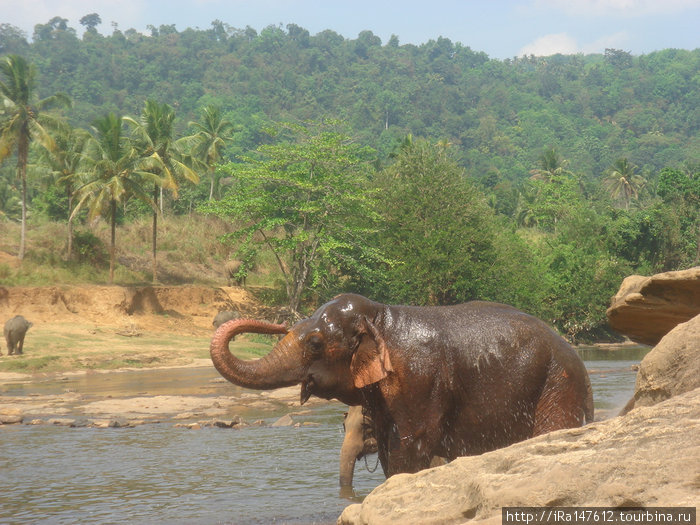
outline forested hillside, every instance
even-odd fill
[[[385,43],[368,30],[349,40],[330,30],[314,35],[298,26],[238,29],[216,20],[209,29],[176,30],[174,26],[151,27],[150,35],[114,28],[110,36],[98,33],[99,16],[92,14],[80,20],[86,30],[81,38],[60,16],[37,26],[31,37],[7,24],[0,24],[0,56],[20,56],[36,67],[37,98],[66,93],[73,107],[53,110],[67,119],[76,135],[66,139],[73,146],[90,138],[80,133],[100,121],[104,138],[107,126],[121,127],[146,156],[147,119],[160,111],[170,115],[169,140],[181,144],[177,154],[161,149],[159,155],[183,163],[138,169],[146,193],[167,214],[212,213],[244,226],[228,239],[242,257],[254,258],[264,250],[280,253],[254,235],[307,227],[310,214],[296,197],[289,200],[298,216],[261,223],[259,198],[279,199],[279,194],[257,187],[251,174],[269,176],[281,186],[294,177],[300,190],[319,189],[318,239],[315,246],[308,231],[281,244],[293,260],[280,265],[289,293],[320,299],[348,287],[393,302],[442,303],[484,298],[513,303],[552,322],[571,336],[602,333],[605,305],[624,275],[676,269],[698,263],[700,184],[700,50],[666,50],[640,56],[609,48],[604,55],[525,57],[501,61],[439,36],[421,45],[403,45],[395,35]],[[81,197],[91,216],[109,217],[111,212],[89,206],[84,180],[56,176],[38,143],[30,151],[27,194],[28,220],[66,221]],[[0,169],[0,219],[20,221],[21,186],[10,151]],[[321,192],[322,176],[299,182],[316,169],[317,155],[327,156],[328,182],[343,187],[358,199],[344,204],[345,218],[333,194]],[[214,121],[225,124],[214,157],[205,158],[196,150],[194,137]],[[150,212],[148,198],[126,198],[111,214],[119,223]],[[277,143],[310,148],[294,159],[299,170],[275,172],[274,161],[291,162]],[[362,225],[349,218],[352,209],[367,219]],[[162,184],[166,167],[178,184]],[[73,213],[78,224],[87,224],[85,211]],[[299,129],[280,126],[280,122],[307,123]],[[161,201],[151,182],[168,190]],[[145,173],[158,174],[147,185]],[[362,150],[343,150],[350,142]],[[12,113],[6,104],[1,121]],[[99,125],[91,133],[99,139]]]

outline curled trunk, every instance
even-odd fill
[[[285,325],[245,319],[237,319],[222,324],[216,331],[212,338],[210,346],[210,353],[214,366],[221,375],[229,381],[244,388],[259,389],[271,389],[298,384],[303,378],[303,371],[300,358],[294,346],[290,344],[291,334],[279,341],[269,354],[258,360],[244,361],[234,356],[229,349],[229,342],[237,335],[243,333],[278,334],[287,334],[287,329]]]

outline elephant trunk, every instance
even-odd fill
[[[339,464],[339,483],[341,487],[348,487],[352,486],[353,482],[355,464],[358,457],[362,451],[362,439],[360,435],[359,439],[349,439],[346,437],[341,448]]]
[[[213,335],[210,346],[210,354],[214,365],[217,370],[225,379],[244,388],[257,389],[273,389],[298,384],[303,378],[303,369],[299,353],[291,343],[291,333],[277,343],[270,353],[258,360],[244,361],[234,356],[229,349],[229,341],[240,333],[284,334],[288,332],[286,326],[282,324],[274,324],[261,321],[238,319],[223,323]]]

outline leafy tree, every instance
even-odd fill
[[[301,124],[279,124],[270,132],[281,140],[277,143],[258,147],[254,155],[243,157],[241,163],[225,165],[221,170],[234,178],[234,186],[221,201],[212,201],[202,210],[232,220],[236,230],[226,237],[231,243],[235,240],[242,242],[239,251],[266,248],[273,253],[284,280],[290,314],[297,316],[305,290],[310,289],[323,292],[327,277],[340,269],[370,266],[381,259],[366,242],[376,217],[367,189],[367,178],[370,168],[367,149],[354,144],[337,120]]]
[[[102,23],[100,16],[96,13],[92,13],[82,17],[79,21],[82,26],[86,27],[86,31],[93,33],[96,33],[96,27]]]
[[[489,296],[493,291],[488,275],[496,255],[493,243],[495,222],[491,211],[474,185],[465,178],[463,171],[454,160],[446,143],[431,144],[424,140],[405,140],[392,164],[379,177],[379,194],[383,227],[378,240],[384,252],[396,264],[388,270],[386,295],[390,301],[432,305],[452,303]]]
[[[193,158],[201,163],[210,179],[210,187],[209,200],[213,199],[218,188],[219,179],[216,168],[217,164],[221,162],[223,157],[223,150],[226,144],[231,138],[234,126],[232,122],[223,117],[221,109],[217,106],[209,105],[202,109],[202,113],[199,122],[190,122],[189,126],[193,128],[196,133],[183,139],[184,144],[191,149]]]
[[[79,201],[73,212],[73,216],[84,206],[88,206],[88,221],[100,216],[108,218],[110,222],[110,261],[109,284],[113,284],[115,262],[117,206],[126,202],[129,198],[134,197],[149,205],[156,212],[158,206],[145,191],[143,184],[147,182],[157,184],[162,181],[156,174],[139,169],[142,165],[139,155],[124,132],[124,118],[112,113],[97,119],[94,124],[94,137],[88,142],[84,159],[89,180],[77,189]]]
[[[147,100],[139,121],[125,117],[125,121],[134,126],[136,138],[135,145],[139,153],[144,159],[143,168],[161,176],[154,182],[153,193],[153,202],[160,202],[160,209],[162,214],[162,189],[170,189],[176,197],[179,177],[195,183],[199,180],[195,172],[180,160],[181,153],[174,139],[174,126],[175,112],[169,105]],[[158,211],[153,209],[152,236],[152,273],[153,283],[157,282],[157,225]]]
[[[603,180],[603,185],[610,193],[611,197],[615,200],[623,202],[625,209],[629,210],[630,201],[637,199],[646,182],[642,176],[635,173],[637,167],[629,162],[626,158],[618,158],[608,171],[608,175]]]
[[[56,94],[40,100],[37,97],[36,84],[36,68],[19,55],[9,55],[0,59],[0,71],[5,79],[0,82],[0,93],[4,107],[4,117],[0,125],[0,162],[16,151],[17,163],[17,176],[21,182],[22,210],[20,243],[18,256],[21,261],[25,256],[27,211],[27,168],[30,142],[36,141],[45,148],[54,149],[54,142],[46,127],[56,126],[56,119],[49,114],[40,112],[44,109],[58,103],[70,105],[68,97],[62,94]]]

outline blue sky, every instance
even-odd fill
[[[603,53],[605,48],[621,49],[639,55],[666,48],[696,49],[700,47],[700,0],[407,0],[401,1],[365,0],[107,0],[0,0],[0,23],[9,23],[23,30],[31,37],[34,25],[47,22],[56,15],[68,19],[69,25],[82,35],[81,17],[90,13],[98,13],[103,23],[96,29],[103,34],[111,34],[114,23],[122,31],[132,28],[148,34],[147,25],[175,25],[179,32],[189,27],[207,29],[216,18],[240,30],[249,25],[259,31],[267,26],[294,23],[308,30],[313,35],[329,28],[348,39],[355,39],[362,30],[370,30],[386,43],[392,34],[398,35],[400,43],[420,44],[442,36],[498,59],[511,58],[525,54],[546,55],[557,53]]]

